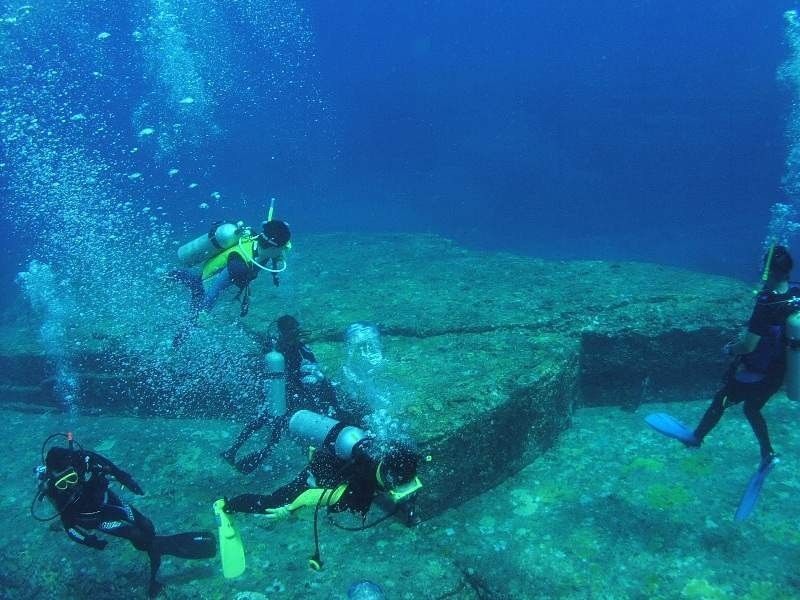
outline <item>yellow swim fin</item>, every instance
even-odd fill
[[[213,507],[214,513],[217,519],[218,527],[218,533],[223,574],[225,578],[234,578],[239,576],[244,572],[246,567],[244,550],[240,534],[234,527],[228,514],[224,512],[225,500],[221,499],[214,502]]]

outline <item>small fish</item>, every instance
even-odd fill
[[[70,117],[70,120],[74,122],[79,121],[86,120],[86,116],[82,113],[76,113]]]
[[[179,170],[175,168],[169,169],[168,176],[172,177],[178,174]]]
[[[221,193],[220,193],[216,191],[210,194],[210,197],[215,200],[219,200],[221,197]]]
[[[140,172],[136,172],[131,174],[130,174],[127,176],[129,180],[134,180],[138,179],[142,177],[142,175]]]
[[[141,41],[143,37],[143,35],[141,31],[135,30],[136,31],[132,32],[132,37],[133,37],[135,41]]]
[[[142,129],[141,129],[138,134],[139,137],[149,136],[153,134],[155,130],[153,130],[155,129],[150,127],[146,127]]]
[[[194,103],[194,99],[192,97],[188,96],[179,100],[179,104],[183,104],[186,105]]]
[[[188,188],[191,189],[197,188],[200,185],[196,183],[192,183],[190,184],[189,184]]]
[[[209,206],[208,204],[204,202],[205,203],[201,203],[199,206],[200,209],[204,209],[204,210],[209,208]]]
[[[107,39],[112,36],[111,35],[109,32],[101,32],[97,37],[98,40],[103,40]]]

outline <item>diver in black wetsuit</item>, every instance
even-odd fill
[[[396,505],[392,514],[401,509],[408,525],[416,524],[414,496],[423,487],[416,474],[420,456],[406,443],[394,440],[381,441],[367,436],[363,430],[305,410],[293,414],[288,428],[293,434],[307,439],[315,445],[310,462],[292,481],[267,495],[245,494],[226,499],[223,509],[227,514],[240,512],[264,514],[272,521],[283,520],[302,507],[314,507],[316,524],[316,511],[323,507],[329,512],[356,512],[364,518],[375,500],[384,494]],[[320,567],[319,548],[311,563],[316,568]]]
[[[149,597],[156,597],[164,586],[155,579],[164,553],[185,558],[212,558],[216,553],[216,540],[210,532],[194,532],[168,536],[158,536],[151,521],[108,488],[110,477],[139,496],[144,494],[140,485],[127,473],[98,453],[74,448],[70,437],[70,448],[54,446],[48,450],[40,474],[41,483],[37,501],[46,496],[58,512],[49,518],[59,517],[68,536],[77,543],[99,550],[105,549],[107,542],[86,530],[94,530],[129,540],[136,549],[147,552],[150,562]]]
[[[694,432],[693,439],[683,442],[690,446],[699,446],[705,437],[718,423],[725,409],[736,404],[743,403],[745,414],[759,443],[762,468],[768,466],[776,456],[770,441],[767,424],[761,412],[764,405],[781,387],[786,370],[785,349],[785,327],[787,318],[800,308],[800,288],[789,284],[789,276],[793,266],[793,259],[784,246],[775,246],[765,258],[765,283],[758,296],[746,330],[740,340],[726,346],[726,352],[736,358],[726,375],[722,389],[715,394],[712,402]]]
[[[285,362],[286,410],[284,415],[275,415],[270,412],[269,406],[265,406],[253,420],[247,423],[231,447],[220,455],[242,473],[250,473],[260,465],[279,441],[288,424],[289,417],[299,409],[307,409],[340,417],[342,413],[334,386],[323,374],[312,351],[303,340],[303,333],[297,320],[289,315],[283,315],[275,323],[277,334],[275,349],[283,355]],[[268,441],[264,447],[236,461],[236,454],[243,444],[257,431],[268,426]]]

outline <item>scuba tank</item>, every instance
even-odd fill
[[[178,252],[178,259],[186,266],[191,266],[204,261],[213,256],[237,244],[242,233],[243,223],[222,222],[214,224],[209,232],[179,247]]]
[[[326,445],[339,459],[350,460],[353,456],[353,450],[356,445],[367,437],[365,432],[360,428],[352,426],[346,426],[335,419],[306,410],[299,410],[289,420],[289,431],[294,435],[320,448]]]
[[[800,400],[800,313],[795,313],[787,317],[785,333],[787,347],[786,350],[786,371],[784,379],[785,389],[787,396],[790,400],[796,401]]]
[[[283,354],[278,351],[274,348],[266,354],[265,359],[266,380],[264,384],[264,394],[269,413],[274,416],[284,416],[287,410],[286,397],[285,359]]]

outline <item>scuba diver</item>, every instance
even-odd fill
[[[39,488],[31,506],[31,515],[39,521],[48,521],[59,517],[67,535],[75,542],[102,551],[108,542],[87,531],[94,530],[129,540],[136,549],[147,553],[150,561],[149,597],[156,597],[164,587],[156,578],[163,554],[192,559],[211,559],[216,553],[216,540],[210,532],[191,532],[168,536],[156,535],[153,523],[109,488],[111,478],[137,495],[145,494],[140,485],[131,476],[102,455],[82,448],[70,433],[50,435],[42,445],[43,465],[38,468]],[[34,507],[46,497],[55,509],[55,514],[44,517],[37,515]],[[53,446],[45,451],[49,441],[63,435],[69,443],[67,447]]]
[[[271,273],[274,286],[279,286],[279,274],[286,269],[285,252],[291,248],[291,232],[286,222],[272,219],[274,203],[270,207],[268,219],[262,223],[262,231],[257,235],[242,222],[234,223],[225,222],[214,224],[209,232],[185,244],[178,249],[178,258],[187,267],[202,263],[199,273],[186,269],[175,269],[169,272],[168,278],[181,282],[189,288],[191,294],[189,322],[173,337],[173,346],[180,347],[201,318],[201,314],[210,312],[221,293],[234,284],[239,290],[236,297],[241,303],[240,316],[245,317],[249,310],[250,285],[262,270]]]
[[[417,524],[414,495],[423,487],[416,473],[420,457],[407,443],[399,441],[384,441],[370,437],[361,429],[307,410],[300,410],[290,418],[289,432],[311,443],[310,462],[292,481],[267,495],[245,494],[215,501],[215,510],[221,521],[220,550],[224,568],[229,558],[243,567],[241,540],[237,535],[224,535],[223,525],[232,528],[232,524],[224,516],[234,513],[250,513],[263,514],[273,522],[285,519],[300,508],[309,507],[314,509],[314,526],[316,550],[309,562],[311,567],[318,570],[322,565],[318,544],[317,516],[320,509],[325,507],[329,513],[349,511],[362,516],[362,527],[344,529],[359,530],[368,528],[401,511],[409,525]],[[369,525],[363,525],[370,507],[381,497],[387,498],[395,507],[390,512]]]
[[[754,505],[765,476],[778,461],[769,437],[767,424],[760,410],[781,387],[786,373],[786,331],[787,319],[800,309],[800,288],[790,284],[789,277],[794,261],[785,246],[773,245],[764,258],[763,286],[758,295],[746,329],[738,340],[729,342],[723,349],[724,353],[734,357],[723,379],[723,384],[693,432],[671,416],[661,413],[648,416],[646,420],[654,428],[663,434],[677,439],[689,447],[698,447],[717,424],[728,407],[741,403],[744,407],[744,413],[759,443],[761,460],[759,467],[743,499],[737,518],[745,518]]]
[[[220,456],[242,473],[251,473],[261,464],[279,441],[289,422],[289,416],[300,409],[308,409],[336,416],[342,416],[335,388],[322,372],[312,351],[303,340],[304,334],[297,320],[289,315],[283,315],[270,325],[269,334],[273,349],[266,355],[267,379],[265,386],[265,401],[256,418],[248,423],[231,446]],[[237,461],[236,454],[244,444],[256,431],[269,426],[269,439],[264,447],[249,454]]]

